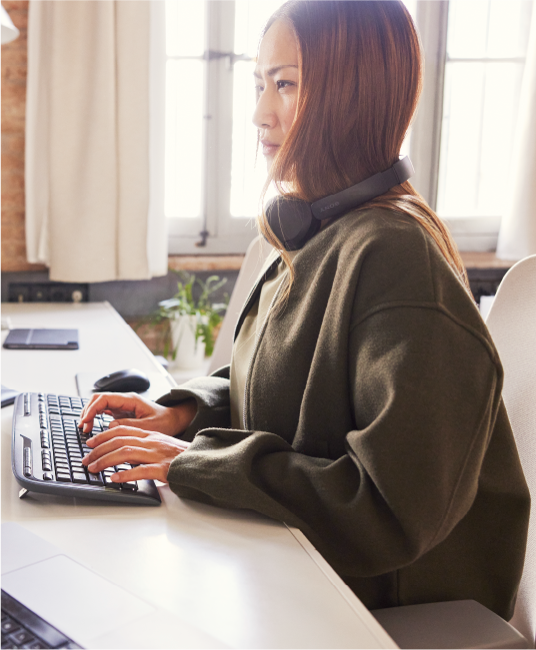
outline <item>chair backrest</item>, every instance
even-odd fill
[[[515,611],[511,622],[535,647],[536,643],[536,506],[536,420],[536,255],[521,260],[508,271],[500,285],[486,322],[500,355],[505,374],[503,396],[516,441],[525,476],[531,493],[533,507],[531,514],[526,559]]]
[[[218,335],[208,370],[209,374],[217,369],[230,363],[233,341],[234,330],[243,306],[257,278],[268,255],[274,249],[259,235],[252,241],[247,250],[229,302],[228,308]]]

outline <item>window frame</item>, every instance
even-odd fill
[[[250,217],[231,217],[230,210],[232,135],[233,64],[230,56],[210,58],[205,62],[206,88],[212,90],[205,95],[205,163],[203,185],[203,216],[196,218],[165,218],[168,238],[168,251],[170,255],[208,255],[243,253],[256,234],[255,220]],[[157,194],[154,203],[154,211],[164,215],[165,115],[165,69],[168,58],[165,49],[165,2],[152,2],[151,7],[151,20],[160,26],[153,34],[151,60],[151,128],[151,139],[153,144],[151,152],[151,187]],[[233,51],[234,41],[234,2],[211,2],[204,0],[207,4],[207,18],[205,51],[229,53]],[[202,235],[206,229],[207,237]]]

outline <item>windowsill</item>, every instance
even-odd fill
[[[462,251],[460,254],[466,268],[469,269],[510,269],[515,263],[516,261],[499,259],[494,252],[482,252]]]
[[[175,270],[198,271],[205,271],[216,270],[220,271],[235,270],[239,270],[245,255],[237,254],[235,255],[204,255],[200,256],[172,255],[169,256],[169,268]],[[509,260],[498,259],[494,252],[472,252],[469,251],[460,253],[466,268],[508,269],[516,262]]]
[[[244,257],[243,253],[234,255],[202,255],[198,256],[178,255],[170,255],[168,258],[168,268],[176,271],[180,270],[191,271],[236,271],[240,270]]]

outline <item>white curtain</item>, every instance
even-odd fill
[[[97,282],[121,279],[145,279],[167,273],[164,215],[157,224],[154,213],[149,224],[149,70],[150,2],[146,0],[113,0],[66,2],[51,0],[31,0],[29,17],[26,134],[26,232],[28,261],[46,263],[50,269],[50,279],[60,281]]]
[[[528,48],[520,99],[518,119],[509,176],[509,196],[500,229],[497,250],[497,256],[504,259],[517,260],[536,253],[536,4],[533,8]]]

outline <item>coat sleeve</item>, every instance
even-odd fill
[[[197,404],[197,414],[188,428],[180,435],[181,439],[192,441],[197,432],[208,427],[218,427],[225,428],[231,426],[229,387],[229,366],[225,366],[208,377],[202,377],[191,380],[172,390],[158,399],[156,403],[166,406],[175,406],[184,401],[194,398]]]
[[[441,541],[466,514],[475,498],[481,467],[499,407],[502,373],[493,349],[482,336],[459,323],[438,308],[399,307],[377,311],[356,324],[349,335],[349,372],[355,428],[345,435],[345,453],[337,459],[317,458],[298,453],[281,437],[271,432],[210,428],[199,432],[188,450],[172,462],[168,476],[170,487],[179,495],[221,506],[252,509],[300,528],[339,573],[363,577],[383,574],[411,563]]]

